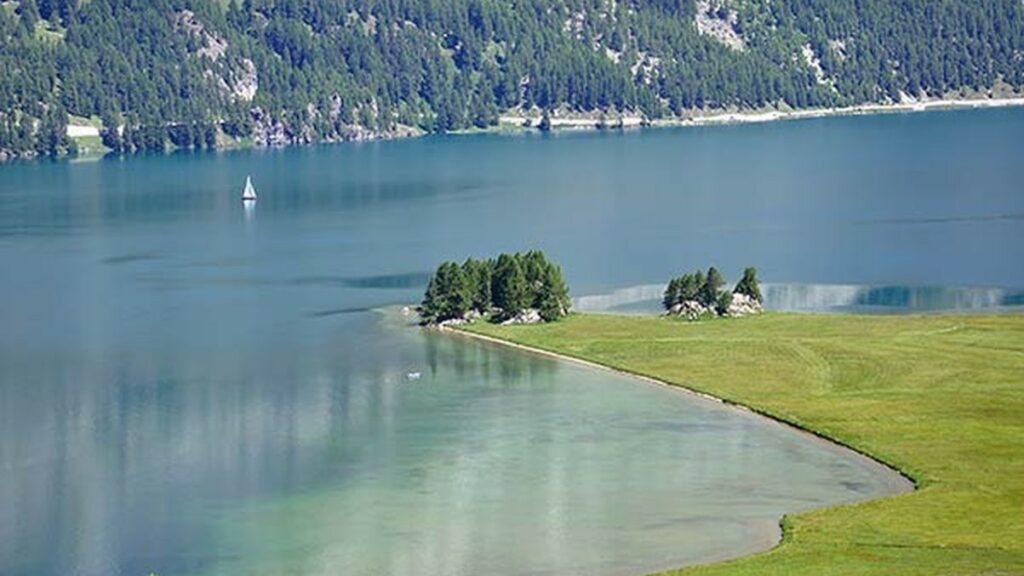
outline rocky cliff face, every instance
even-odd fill
[[[258,88],[258,77],[256,67],[253,61],[247,58],[228,57],[230,44],[220,33],[205,26],[191,10],[176,11],[173,17],[175,30],[189,38],[192,48],[191,57],[201,61],[205,64],[204,76],[216,86],[220,92],[233,101],[251,102],[255,98]]]
[[[282,119],[283,114],[276,116],[260,107],[252,108],[251,113],[253,123],[252,138],[254,146],[263,147],[273,147],[320,142],[349,142],[401,138],[420,135],[424,132],[417,128],[399,124],[383,129],[371,129],[359,124],[345,122],[340,120],[339,110],[334,107],[325,113],[309,103],[303,115],[290,114],[291,118]]]

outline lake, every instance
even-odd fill
[[[0,166],[0,550],[0,574],[630,574],[730,557],[771,546],[780,514],[891,493],[904,487],[894,474],[856,455],[743,412],[625,377],[418,329],[393,306],[416,301],[437,262],[539,247],[562,266],[573,293],[612,308],[633,302],[674,274],[715,264],[734,280],[745,265],[757,265],[781,309],[858,305],[931,309],[1015,306],[1024,288],[1024,109],[1004,109],[807,120],[771,124],[604,133],[452,136],[380,143]],[[261,196],[254,210],[244,210],[238,196],[249,173]]]

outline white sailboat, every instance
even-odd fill
[[[257,199],[257,195],[251,181],[251,179],[248,175],[242,195],[243,202],[255,202]]]

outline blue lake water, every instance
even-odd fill
[[[1010,109],[812,120],[760,125],[548,136],[455,136],[370,144],[0,166],[0,574],[628,574],[732,556],[771,545],[780,513],[885,494],[901,487],[896,478],[863,459],[744,413],[619,376],[410,328],[405,317],[372,309],[418,300],[428,273],[440,261],[539,247],[560,263],[576,296],[638,291],[684,271],[715,264],[731,278],[749,264],[778,289],[777,307],[985,308],[1019,305],[1024,282],[1024,110]],[[262,196],[254,210],[245,211],[237,197],[248,173]]]

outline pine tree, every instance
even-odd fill
[[[679,293],[676,303],[695,300],[696,299],[703,280],[699,271],[695,274],[689,273],[683,275],[679,280]]]
[[[470,308],[475,310],[482,314],[487,313],[492,307],[491,285],[492,281],[491,263],[487,261],[481,261],[469,258],[462,264],[462,270],[470,289]]]
[[[471,300],[471,291],[461,267],[453,262],[444,262],[439,267],[428,283],[424,298],[419,309],[420,315],[426,325],[464,317],[470,306]]]
[[[715,311],[720,315],[726,315],[733,298],[733,293],[726,291],[720,291],[715,299],[714,304]]]
[[[562,276],[561,269],[553,263],[545,262],[545,267],[542,294],[537,306],[540,315],[544,321],[555,321],[568,314],[571,304],[568,289]]]
[[[433,274],[430,279],[418,312],[424,324],[432,324],[438,321],[440,302],[440,289],[437,274]]]
[[[539,308],[540,302],[544,294],[544,288],[547,277],[547,269],[548,263],[543,253],[538,250],[532,250],[522,254],[516,254],[512,256],[519,261],[530,293],[528,307]]]
[[[501,309],[505,317],[512,317],[520,313],[530,305],[530,292],[518,258],[503,253],[498,259],[495,267],[493,288],[492,293],[495,306]]]
[[[680,296],[680,278],[672,278],[669,282],[664,292],[662,302],[664,310],[669,310],[679,302]]]
[[[700,300],[700,290],[705,282],[705,278],[703,278],[703,273],[696,270],[690,278],[690,285],[687,300]]]
[[[704,305],[709,307],[715,305],[718,300],[719,291],[725,282],[718,270],[712,265],[708,270],[699,294],[700,302]]]
[[[460,266],[452,262],[445,262],[438,269],[437,274],[439,294],[438,315],[439,320],[462,318],[469,309],[471,300],[469,286]]]
[[[732,292],[746,295],[760,303],[764,301],[763,300],[758,281],[756,268],[752,267],[744,268],[743,275],[741,279],[736,285]]]

